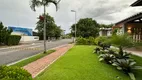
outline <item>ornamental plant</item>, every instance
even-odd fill
[[[136,62],[132,59],[116,59],[113,63],[112,65],[116,67],[118,70],[122,70],[124,72],[129,75],[132,80],[136,80],[134,73],[132,71],[135,69],[142,69],[142,67],[138,66],[136,66]]]
[[[31,74],[27,72],[27,71],[22,68],[18,67],[4,66],[0,66],[0,80],[33,80]]]

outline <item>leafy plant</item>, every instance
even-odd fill
[[[94,45],[95,43],[95,38],[93,37],[89,37],[88,40],[88,44],[90,45]]]
[[[99,61],[104,61],[108,64],[111,64],[112,63],[114,58],[116,57],[112,54],[104,53],[106,54],[100,54],[99,59]]]
[[[87,38],[79,37],[76,39],[76,43],[80,45],[94,45],[95,43],[95,38],[91,37]]]
[[[134,44],[133,40],[131,36],[127,34],[123,34],[125,35],[114,35],[108,40],[105,42],[112,44],[117,47],[122,48],[123,51],[123,48],[129,47],[133,47],[134,45]]]
[[[132,67],[133,69],[136,63],[134,60],[128,59],[116,59],[115,63],[114,61],[112,65],[117,67],[118,70],[122,70],[127,73],[132,72]]]
[[[97,45],[101,45],[99,44],[105,42],[108,38],[105,36],[100,36],[95,39],[95,42]]]
[[[124,52],[121,48],[118,53],[117,51],[115,54],[114,54],[117,59],[130,59],[131,55],[130,53],[126,52]]]
[[[86,45],[87,43],[87,39],[82,37],[80,37],[76,39],[76,43],[80,45]]]
[[[106,43],[101,43],[100,41],[99,46],[103,48],[103,50],[109,49],[111,45]]]
[[[136,65],[135,67],[136,62],[134,60],[130,59],[116,59],[115,63],[114,61],[112,65],[116,67],[118,70],[122,70],[123,71],[127,74],[129,75],[132,80],[136,80],[134,74],[132,72],[133,69],[136,69]]]
[[[99,54],[102,49],[101,47],[97,47],[95,48],[93,53],[95,53]]]

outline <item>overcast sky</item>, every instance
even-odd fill
[[[130,7],[130,3],[131,4],[137,0],[61,0],[60,4],[59,5],[59,9],[56,13],[55,6],[52,4],[51,3],[49,7],[48,5],[47,11],[55,20],[57,25],[61,26],[62,29],[66,30],[66,33],[70,32],[69,28],[74,22],[74,13],[71,12],[72,9],[77,11],[77,20],[79,20],[81,18],[85,18],[87,17],[95,19],[98,23],[102,23],[107,24],[114,23],[121,20],[126,18],[139,12],[142,11],[142,7],[138,7],[134,8]],[[36,25],[38,15],[43,13],[43,9],[41,6],[39,9],[38,7],[36,12],[33,12],[30,8],[29,4],[30,0],[0,0],[0,21],[1,21],[7,26],[19,26],[23,27],[30,28],[34,29]]]

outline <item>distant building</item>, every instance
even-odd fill
[[[8,29],[12,29],[13,30],[12,35],[22,35],[29,36],[33,36],[33,32],[32,29],[27,28],[23,28],[19,27],[8,26]]]
[[[132,36],[135,41],[142,41],[142,13],[138,13],[138,14],[131,16],[127,18],[116,23],[114,27],[113,25],[113,29],[118,28],[121,34],[127,33]]]
[[[136,42],[142,41],[142,13],[138,13],[138,14],[131,16],[127,18],[116,23],[114,27],[113,25],[113,30],[115,28],[119,28],[121,33],[124,34],[125,33],[129,33],[129,35],[131,35]],[[130,5],[133,7],[138,6],[142,6],[142,0],[138,0],[132,4]]]
[[[21,38],[20,42],[31,41],[35,41],[39,40],[39,37],[37,36],[33,36],[33,32],[32,29],[19,27],[11,26],[9,26],[8,29],[12,29],[14,31],[10,34],[13,35],[20,35],[21,37]]]
[[[111,34],[112,28],[100,28],[100,30],[99,35],[102,36],[111,36]]]

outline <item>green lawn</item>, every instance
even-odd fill
[[[51,53],[55,52],[55,50],[48,50],[47,53],[43,54],[45,53],[41,53],[36,55],[32,57],[17,63],[13,65],[10,66],[15,66],[22,67],[28,64],[41,58],[50,54]]]
[[[37,80],[130,80],[129,76],[128,76],[122,72],[115,69],[116,68],[112,66],[104,63],[99,62],[97,54],[93,54],[92,51],[93,53],[94,46],[76,46],[70,50],[62,57],[58,60],[42,73],[34,79]],[[135,72],[137,79],[137,80],[141,80],[142,78],[142,72],[141,70],[137,71],[139,70],[135,71]],[[142,58],[135,56],[132,57],[135,58],[136,58],[137,63],[141,65],[142,67]]]
[[[142,70],[135,70],[134,73],[137,79],[138,80],[142,80]],[[132,58],[136,60],[138,66],[142,66],[142,58],[137,56],[132,56]]]

